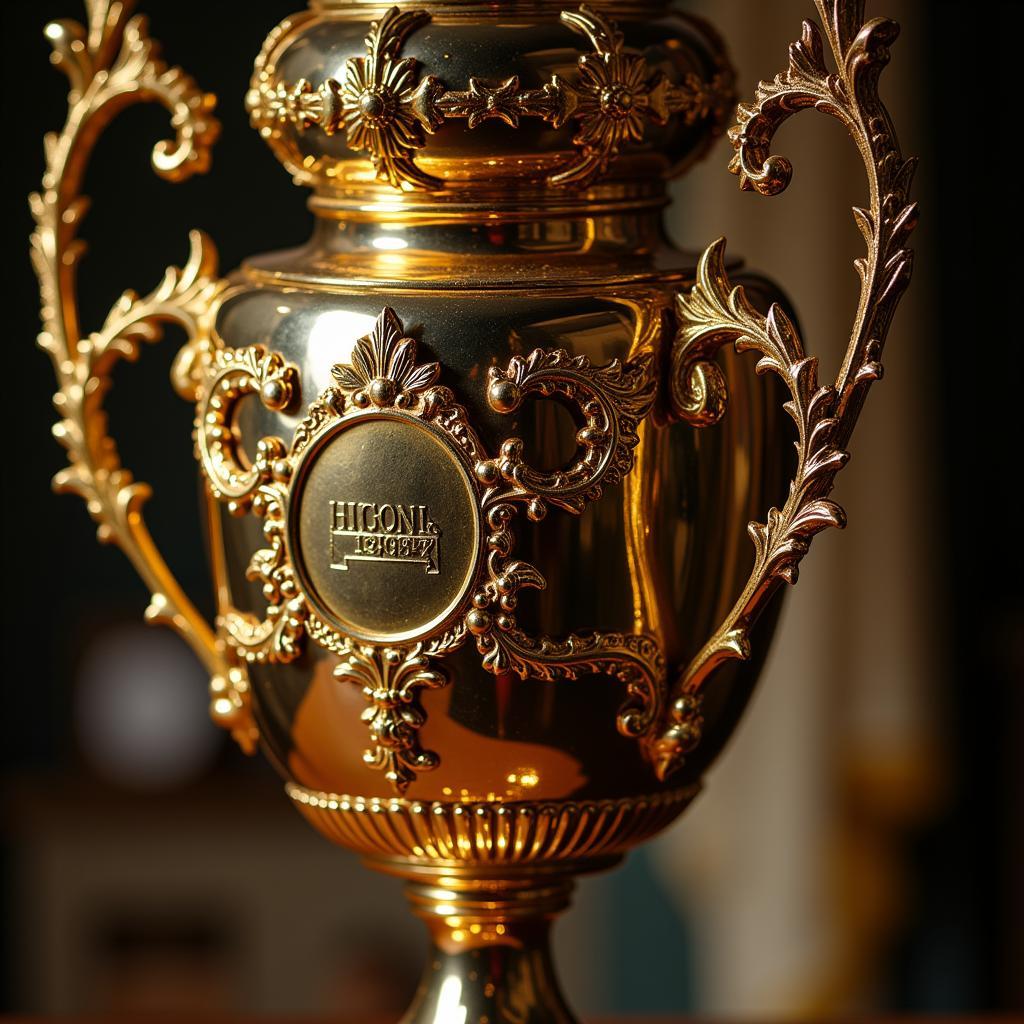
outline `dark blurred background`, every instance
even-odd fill
[[[559,958],[570,998],[581,1012],[695,1012],[823,1018],[860,1011],[984,1011],[1024,1009],[1024,710],[1024,624],[1020,580],[1021,374],[1015,160],[1019,4],[871,0],[868,13],[894,16],[904,27],[882,86],[906,152],[920,155],[916,277],[891,332],[886,379],[872,394],[836,495],[851,515],[847,534],[820,538],[789,603],[757,699],[692,814],[615,874],[582,883],[577,907],[558,927]],[[38,1012],[249,1011],[399,1015],[414,987],[424,943],[398,889],[318,837],[290,809],[264,759],[247,759],[207,720],[205,676],[178,639],[140,624],[147,596],[120,552],[99,546],[81,503],[49,492],[64,455],[50,437],[52,369],[35,344],[38,305],[26,247],[31,224],[24,198],[42,175],[42,134],[64,122],[65,78],[48,68],[43,23],[83,14],[75,0],[9,4],[5,8],[4,164],[9,174],[6,407],[3,814],[0,826],[0,1009]],[[132,107],[102,137],[85,183],[94,205],[82,232],[91,249],[79,272],[83,324],[97,325],[123,288],[150,289],[167,263],[184,260],[187,227],[202,227],[216,238],[225,271],[250,254],[302,242],[311,224],[303,197],[247,124],[242,102],[254,54],[289,4],[149,0],[143,7],[166,54],[218,95],[224,130],[210,174],[171,189],[148,171],[149,146],[166,132],[162,110]],[[837,126],[804,115],[779,136],[797,169],[793,187],[776,201],[741,195],[726,170],[727,143],[675,190],[669,231],[682,246],[698,249],[718,234],[787,286],[828,373],[854,305],[857,238],[848,209],[866,190],[857,157]],[[125,463],[156,488],[148,520],[186,588],[212,614],[191,447],[191,409],[168,388],[174,336],[117,372],[109,406]],[[730,41],[744,93],[780,69],[811,0],[756,5],[732,1],[683,5],[712,17]]]

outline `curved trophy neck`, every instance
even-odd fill
[[[378,189],[347,195],[316,193],[308,203],[316,218],[311,245],[324,255],[414,254],[472,258],[483,256],[568,256],[585,254],[623,258],[648,254],[666,246],[661,214],[668,201],[662,181],[607,184],[581,195],[561,194],[541,188],[506,189],[489,196],[455,194],[443,197]]]
[[[464,866],[409,862],[373,857],[364,861],[368,866],[406,880],[406,893],[414,913],[425,922],[430,938],[429,956],[419,989],[401,1024],[445,1024],[456,1019],[475,1024],[578,1024],[563,996],[551,959],[549,936],[552,923],[570,904],[574,875],[606,870],[622,859],[614,854],[555,864],[526,863],[466,871]]]

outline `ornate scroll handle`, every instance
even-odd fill
[[[96,138],[119,111],[136,102],[156,101],[169,111],[176,138],[156,143],[152,153],[154,171],[174,182],[206,170],[219,126],[212,114],[215,100],[179,68],[169,68],[159,57],[142,16],[128,17],[127,4],[104,0],[87,0],[88,27],[69,21],[54,22],[45,29],[54,51],[51,60],[69,76],[68,115],[61,132],[46,135],[43,187],[29,199],[36,226],[31,238],[31,255],[40,284],[42,329],[37,342],[52,358],[58,385],[53,401],[60,418],[53,432],[68,453],[69,465],[54,477],[55,490],[81,494],[98,527],[99,540],[120,546],[152,593],[145,619],[172,626],[191,646],[211,674],[211,713],[247,749],[253,749],[257,735],[248,712],[249,690],[244,670],[229,663],[212,630],[177,583],[157,549],[140,512],[151,491],[120,464],[114,440],[107,434],[103,398],[110,386],[112,369],[119,359],[134,361],[143,343],[160,340],[163,323],[179,324],[190,337],[189,352],[197,357],[211,349],[211,308],[223,286],[217,275],[215,249],[203,234],[192,232],[190,257],[182,269],[170,267],[155,290],[142,297],[128,290],[115,303],[99,331],[83,335],[78,322],[75,269],[85,245],[75,236],[88,204],[79,187]],[[179,362],[178,387],[190,387],[190,367]]]
[[[849,130],[863,157],[869,183],[869,207],[852,211],[869,250],[855,262],[862,286],[850,340],[836,383],[819,387],[816,358],[808,357],[793,325],[776,303],[764,318],[751,306],[740,287],[730,288],[723,261],[724,239],[711,244],[702,257],[692,292],[677,297],[679,325],[672,352],[672,398],[675,413],[699,427],[718,421],[725,409],[725,383],[711,356],[731,340],[738,351],[758,351],[757,371],[777,374],[791,393],[785,408],[797,427],[797,467],[784,508],[769,510],[766,523],[752,523],[747,527],[755,547],[754,567],[741,595],[713,636],[677,678],[667,727],[658,743],[657,770],[663,778],[675,768],[700,735],[700,690],[713,671],[726,660],[750,658],[749,630],[781,582],[796,583],[799,563],[815,534],[828,527],[846,525],[843,510],[828,498],[836,475],[848,459],[847,446],[869,385],[882,376],[881,352],[896,306],[911,277],[912,252],[904,245],[917,221],[917,207],[908,197],[916,160],[902,158],[889,115],[878,96],[877,84],[899,26],[881,17],[863,23],[863,0],[815,0],[838,69],[833,74],[826,69],[820,29],[804,21],[802,38],[791,46],[788,68],[771,82],[760,82],[753,104],[740,104],[730,136],[736,152],[729,169],[740,177],[740,187],[773,196],[787,187],[793,169],[785,158],[769,154],[776,129],[795,111],[811,106],[837,117]]]

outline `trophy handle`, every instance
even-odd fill
[[[217,722],[230,730],[244,749],[253,750],[257,736],[249,711],[249,688],[244,669],[229,662],[224,646],[176,581],[146,527],[141,509],[151,490],[121,465],[113,438],[109,437],[103,399],[111,384],[111,371],[119,359],[135,361],[143,342],[159,341],[164,323],[177,323],[191,339],[173,372],[176,389],[192,397],[197,360],[211,350],[212,307],[224,284],[217,276],[215,249],[203,233],[191,232],[191,253],[183,268],[169,267],[159,285],[144,297],[127,290],[112,307],[100,330],[83,336],[79,326],[75,270],[84,247],[76,232],[89,203],[79,190],[95,140],[118,112],[135,103],[154,101],[169,111],[176,138],[155,144],[151,164],[158,175],[174,182],[206,170],[219,125],[212,113],[216,101],[180,69],[164,64],[141,16],[128,17],[127,4],[108,0],[86,0],[88,26],[69,21],[51,22],[44,31],[54,49],[50,59],[69,77],[68,114],[62,131],[45,136],[45,170],[40,191],[29,198],[36,226],[31,238],[31,256],[40,283],[42,329],[37,342],[52,358],[58,385],[53,401],[60,418],[52,430],[67,452],[70,464],[54,476],[55,490],[81,494],[97,526],[99,541],[119,544],[152,594],[145,620],[170,625],[189,643],[211,675],[211,713]]]
[[[903,159],[891,120],[877,93],[878,77],[900,28],[894,21],[878,18],[863,22],[863,0],[814,0],[837,68],[833,74],[826,66],[820,28],[805,20],[800,40],[791,45],[787,70],[758,85],[753,104],[740,103],[729,137],[736,150],[728,169],[739,176],[741,188],[769,196],[785,190],[793,171],[788,159],[769,153],[775,131],[796,111],[812,107],[838,118],[853,136],[866,168],[870,194],[868,207],[852,209],[867,246],[867,254],[854,262],[862,284],[849,344],[835,383],[819,385],[817,359],[807,355],[795,327],[777,303],[763,316],[754,309],[741,287],[731,287],[724,266],[724,238],[713,242],[701,256],[693,289],[677,296],[677,329],[671,351],[671,399],[673,414],[699,428],[718,422],[727,406],[726,384],[713,354],[730,341],[738,352],[757,351],[756,373],[776,373],[790,393],[784,408],[796,425],[797,466],[783,509],[771,508],[764,523],[753,522],[747,527],[754,545],[754,564],[746,586],[715,633],[676,677],[667,707],[668,720],[653,746],[658,777],[666,778],[701,738],[701,689],[718,666],[731,659],[749,659],[751,627],[782,582],[796,583],[799,563],[814,536],[827,527],[844,527],[844,510],[829,498],[837,472],[848,462],[847,446],[870,384],[882,376],[881,352],[895,309],[912,273],[912,252],[904,246],[917,221],[917,205],[908,200],[916,159]]]

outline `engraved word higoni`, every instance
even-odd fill
[[[382,504],[366,502],[349,502],[330,500],[330,568],[347,572],[351,561],[407,562],[424,565],[426,574],[439,574],[439,544],[440,530],[425,505]]]

